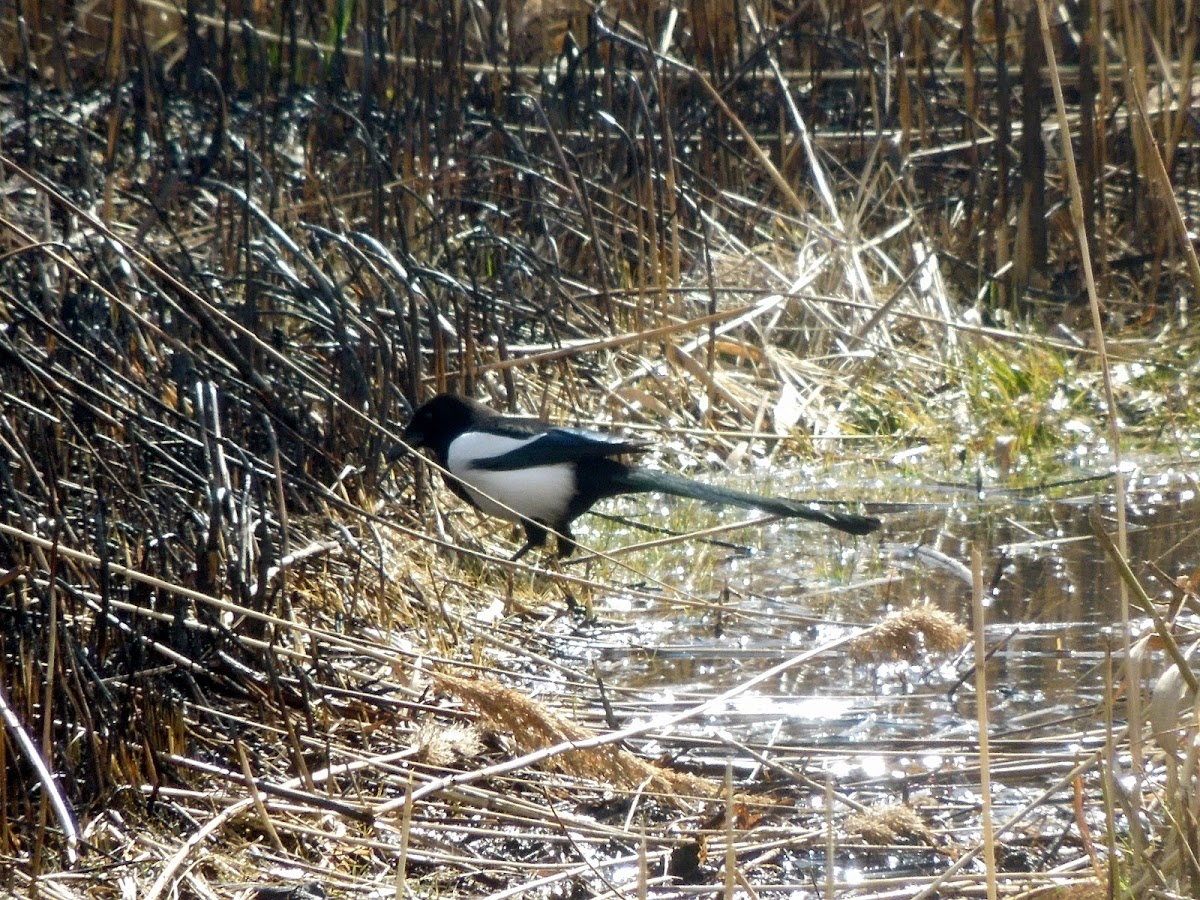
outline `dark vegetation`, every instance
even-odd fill
[[[780,460],[834,453],[869,467],[926,442],[940,471],[970,481],[976,460],[1034,478],[1074,462],[1075,447],[1102,447],[1115,411],[1131,445],[1179,452],[1194,440],[1196,235],[1200,172],[1195,5],[1073,2],[1047,9],[1022,3],[614,3],[595,10],[580,2],[173,4],[8,3],[0,34],[0,696],[6,721],[0,745],[0,889],[33,896],[208,896],[311,877],[345,897],[406,873],[409,889],[483,895],[545,877],[537,891],[594,897],[612,888],[586,861],[651,856],[649,875],[721,884],[725,852],[757,825],[824,852],[823,815],[754,811],[715,775],[680,774],[612,743],[456,783],[438,778],[615,731],[587,673],[549,671],[519,631],[485,634],[473,613],[493,600],[562,606],[600,581],[504,570],[442,552],[447,543],[503,554],[505,537],[472,532],[472,520],[437,514],[404,465],[393,481],[380,459],[415,401],[454,388],[504,408],[569,420],[669,429],[683,466],[708,453]],[[1181,808],[1155,869],[1096,870],[1115,889],[1148,883],[1186,895],[1199,881],[1192,812]],[[923,847],[922,870],[936,876],[959,848],[914,825],[876,841],[855,829],[851,841]],[[590,699],[569,717],[529,701],[523,678]],[[688,868],[677,864],[695,833],[722,849]],[[1067,168],[1053,84],[1060,82],[1076,171]],[[1110,370],[1097,358],[1097,324],[1108,334]],[[482,665],[477,680],[449,664]]]

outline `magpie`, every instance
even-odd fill
[[[558,557],[569,557],[575,545],[569,525],[600,500],[620,494],[658,492],[716,504],[725,504],[819,522],[850,534],[865,535],[881,527],[878,518],[822,510],[798,500],[765,496],[703,484],[680,476],[633,466],[618,457],[647,452],[651,444],[593,431],[553,425],[539,419],[501,415],[475,400],[448,393],[435,396],[417,409],[402,434],[405,445],[415,450],[429,448],[439,465],[450,474],[448,485],[457,496],[487,514],[522,524],[527,540],[512,559],[519,559],[532,548],[544,546],[549,530],[560,535]],[[388,452],[389,462],[405,454],[404,446]]]

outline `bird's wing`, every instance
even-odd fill
[[[631,453],[645,452],[649,446],[643,442],[585,430],[560,427],[552,427],[526,442],[502,454],[472,461],[472,468],[491,471],[503,471],[588,461]]]

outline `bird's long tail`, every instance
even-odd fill
[[[731,505],[744,508],[757,509],[777,515],[804,519],[821,523],[850,534],[864,535],[881,528],[881,521],[872,517],[828,511],[794,499],[763,496],[731,489],[704,484],[673,474],[638,468],[630,468],[615,479],[619,492],[661,492],[710,503]]]

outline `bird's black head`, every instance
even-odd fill
[[[481,419],[494,415],[488,408],[475,401],[452,394],[439,394],[416,409],[401,437],[412,449],[431,448],[444,466],[449,444],[465,431],[480,424]]]

